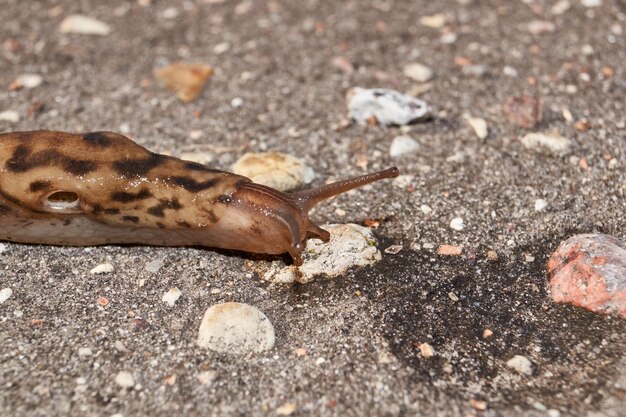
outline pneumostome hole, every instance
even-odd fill
[[[46,205],[50,208],[56,210],[65,210],[78,208],[80,202],[77,194],[73,192],[65,191],[57,191],[48,196],[46,200]]]

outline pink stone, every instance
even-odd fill
[[[598,313],[607,314],[616,314],[626,319],[626,240],[602,234],[583,234],[574,236],[561,243],[548,262],[547,268],[550,275],[550,289],[552,298],[556,302],[570,303]]]

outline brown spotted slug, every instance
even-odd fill
[[[398,168],[393,168],[304,191],[285,193],[253,182],[245,177],[213,169],[200,164],[150,152],[125,136],[111,132],[76,134],[48,131],[0,133],[0,240],[28,243],[61,245],[140,244],[167,246],[203,246],[270,254],[290,253],[295,265],[302,265],[301,254],[307,234],[329,241],[329,233],[312,223],[307,212],[318,203],[333,196],[378,180],[398,176]]]

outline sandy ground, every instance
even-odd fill
[[[151,150],[173,154],[216,150],[212,166],[225,169],[247,151],[278,150],[301,158],[316,171],[315,185],[368,171],[395,165],[412,178],[405,188],[383,183],[335,199],[313,212],[316,223],[380,221],[376,234],[382,246],[403,245],[403,250],[371,267],[354,270],[342,277],[298,285],[269,284],[261,280],[254,266],[268,259],[193,248],[118,247],[78,248],[45,247],[6,243],[0,256],[0,286],[14,293],[0,308],[0,414],[10,416],[173,416],[277,415],[277,411],[303,416],[467,416],[620,416],[626,404],[626,321],[550,302],[545,262],[558,243],[573,234],[594,231],[625,237],[626,150],[625,120],[626,4],[619,0],[558,2],[572,6],[561,14],[556,1],[258,1],[121,2],[4,0],[0,6],[0,111],[14,110],[22,117],[18,123],[0,122],[0,130],[56,129],[70,131],[112,130],[126,132]],[[409,62],[422,62],[435,72],[419,96],[434,108],[434,119],[407,128],[353,125],[336,130],[346,116],[345,94],[350,87],[387,87],[406,92],[417,87],[401,70]],[[214,353],[196,346],[197,330],[206,308],[223,301],[246,302],[264,311],[276,328],[276,347],[262,354],[239,357]],[[185,105],[155,83],[152,70],[177,61],[209,63],[217,69],[200,99]],[[508,122],[500,109],[507,97],[523,94],[541,96],[544,119],[532,130]],[[522,146],[519,138],[531,131],[557,131],[574,142],[564,156],[545,155]],[[60,34],[60,21],[76,12],[104,21],[113,29],[108,36]],[[417,153],[393,160],[389,156],[390,141],[399,134],[409,135],[422,146]],[[25,73],[40,74],[45,82],[36,88],[8,91],[12,80]],[[464,121],[464,113],[487,120],[490,135],[481,141]],[[516,354],[532,361],[532,375],[520,374],[505,365]],[[441,244],[463,245],[464,255],[447,257],[435,254]],[[176,285],[184,294],[173,308],[161,301],[162,295]],[[442,29],[427,27],[419,18],[440,13],[447,19]],[[114,381],[120,370],[132,373],[136,386],[125,389]],[[527,25],[536,19],[554,24],[541,34],[530,34]],[[114,272],[95,276],[88,271],[105,261],[114,265]],[[143,266],[156,258],[165,261],[159,273],[149,273]],[[355,69],[348,73],[331,64],[340,55]],[[434,348],[434,356],[425,359],[417,347],[425,342]],[[454,230],[448,225],[455,216],[464,219],[464,230]],[[537,213],[535,200],[545,199],[549,206]],[[498,261],[487,260],[489,250],[497,251]],[[234,97],[242,99],[242,107],[230,106]],[[428,216],[419,208],[424,204],[434,210]],[[587,118],[590,129],[574,125]],[[79,355],[79,348],[90,348],[91,355]],[[110,300],[104,308],[98,303],[99,296]],[[564,108],[574,117],[569,121],[563,117]]]

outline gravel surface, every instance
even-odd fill
[[[119,131],[154,151],[174,155],[208,153],[211,166],[227,169],[246,152],[280,152],[295,156],[316,172],[311,186],[396,165],[403,175],[335,198],[311,213],[315,223],[360,223],[374,228],[383,260],[332,279],[322,277],[304,284],[271,284],[259,278],[258,265],[276,258],[202,249],[129,246],[66,248],[0,243],[0,414],[10,416],[223,416],[232,415],[365,416],[620,416],[626,405],[626,320],[551,302],[545,263],[560,242],[577,233],[602,233],[624,238],[626,229],[626,122],[625,118],[626,4],[621,0],[285,1],[217,0],[53,1],[4,0],[0,6],[0,130]],[[199,324],[210,305],[236,301],[256,307],[270,319],[276,333],[273,349],[243,356],[219,353],[197,346]],[[390,89],[417,96],[432,108],[432,119],[403,127],[347,123],[346,93],[353,87]],[[215,72],[198,98],[186,104],[154,80],[153,71],[176,62],[209,64]],[[532,128],[520,126],[501,108],[510,97],[538,97],[541,117]],[[99,34],[61,33],[62,20],[75,13],[99,20]],[[531,132],[569,140],[554,153],[520,140]],[[390,143],[402,134],[420,145],[412,152],[390,158]],[[416,62],[433,70],[423,83],[406,76],[405,67]],[[467,121],[468,117],[485,119],[488,134],[482,139]],[[172,306],[161,299],[173,287],[182,293]]]

